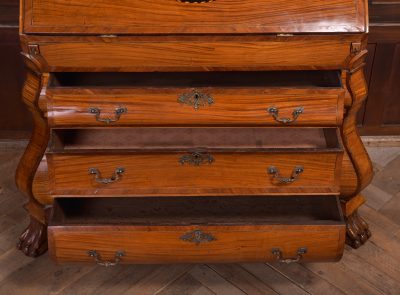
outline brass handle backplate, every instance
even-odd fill
[[[115,110],[114,114],[114,118],[102,118],[100,117],[101,113],[101,111],[99,108],[95,107],[91,107],[87,110],[92,114],[95,114],[95,117],[96,121],[108,124],[115,122],[117,122],[120,118],[122,114],[127,113],[127,108],[125,107],[117,107]]]
[[[214,103],[214,99],[209,95],[196,90],[190,91],[192,92],[181,94],[183,95],[179,96],[178,101],[179,103],[184,104],[191,106],[196,110],[197,110],[201,107],[209,106],[213,104]]]
[[[207,3],[215,1],[216,0],[177,0],[178,2],[185,3],[195,4],[195,3],[199,4],[200,3]]]
[[[117,181],[120,180],[120,176],[125,172],[125,169],[123,167],[119,167],[117,168],[116,168],[113,174],[110,178],[102,178],[101,175],[100,171],[96,168],[89,168],[89,174],[94,175],[95,175],[95,181],[102,184],[109,184]]]
[[[190,154],[181,156],[179,160],[179,164],[183,165],[187,163],[194,166],[199,166],[206,163],[211,164],[215,161],[212,155],[206,152],[195,151],[191,153]]]
[[[303,255],[307,253],[307,249],[306,247],[302,247],[297,250],[297,254],[296,257],[292,258],[283,258],[283,256],[281,250],[277,248],[273,248],[271,252],[275,257],[277,261],[288,264],[298,262],[303,258]]]
[[[209,233],[204,233],[203,231],[199,230],[195,230],[191,232],[185,234],[180,237],[181,240],[194,243],[197,245],[198,245],[205,242],[211,242],[216,240],[216,238],[212,235]]]
[[[302,107],[295,108],[292,113],[292,118],[279,118],[279,109],[276,107],[269,107],[267,110],[269,114],[271,114],[275,121],[276,121],[283,124],[287,124],[292,123],[296,121],[300,115],[304,113],[304,108]]]
[[[270,166],[267,170],[269,174],[271,174],[273,175],[273,179],[276,179],[279,183],[283,184],[287,184],[292,183],[297,179],[298,179],[299,175],[304,171],[304,167],[302,166],[297,166],[294,168],[290,177],[281,177],[279,173],[279,169],[274,166]]]
[[[115,258],[113,262],[109,261],[103,261],[101,258],[100,254],[95,250],[89,250],[88,252],[88,256],[93,258],[96,264],[102,266],[106,267],[115,266],[120,263],[121,259],[125,254],[124,251],[117,251],[115,254]]]

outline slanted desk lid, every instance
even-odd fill
[[[367,23],[367,5],[366,0],[222,0],[92,0],[88,1],[80,0],[22,0],[24,15],[22,19],[23,33],[94,34],[150,34],[227,33],[328,33],[340,32],[357,33],[366,31]]]

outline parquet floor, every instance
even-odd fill
[[[190,294],[194,295],[213,294],[227,295],[244,294],[254,295],[259,294],[321,294],[325,295],[342,294],[400,294],[400,147],[380,148],[368,148],[375,165],[376,175],[372,184],[363,192],[368,200],[360,211],[370,225],[373,235],[370,241],[357,251],[347,247],[343,259],[337,263],[318,263],[283,265],[258,263],[254,264],[187,265],[142,265],[120,266],[113,268],[104,268],[91,265],[71,265],[57,266],[50,261],[47,255],[34,259],[26,257],[16,250],[15,246],[17,238],[28,222],[26,213],[21,207],[25,200],[14,184],[14,172],[22,149],[8,145],[4,147],[0,146],[0,295],[25,294],[29,295],[44,294],[137,294],[141,295],[150,294]]]

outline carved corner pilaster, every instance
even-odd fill
[[[346,208],[345,212],[347,228],[346,243],[354,248],[358,248],[370,238],[371,233],[366,222],[358,214],[357,208],[363,204],[365,200],[358,194],[372,181],[373,169],[371,161],[358,133],[356,122],[357,114],[366,98],[368,90],[364,73],[365,61],[367,51],[364,44],[359,43],[352,44],[346,70],[346,85],[351,97],[351,103],[347,106],[342,129],[343,144],[349,157],[357,177],[356,182],[355,190],[353,194],[345,198],[341,197]]]
[[[367,50],[359,43],[353,43],[346,70],[346,85],[351,97],[351,104],[347,107],[342,128],[342,137],[345,148],[349,156],[357,176],[357,181],[356,190],[353,196],[357,195],[364,188],[371,182],[373,173],[372,163],[362,142],[358,132],[356,122],[357,114],[366,98],[367,97],[368,89],[364,73],[365,61],[367,54]]]
[[[33,129],[30,141],[19,163],[16,173],[16,183],[18,187],[28,198],[28,202],[24,207],[29,212],[30,218],[30,224],[20,237],[17,248],[21,250],[27,255],[32,256],[36,256],[45,252],[47,248],[47,220],[44,205],[38,202],[33,193],[33,182],[35,174],[47,147],[49,136],[49,130],[46,119],[39,106],[40,93],[43,86],[43,64],[41,61],[39,47],[28,45],[28,52],[21,53],[23,54],[27,70],[27,74],[23,89],[22,96],[24,102],[33,116]]]

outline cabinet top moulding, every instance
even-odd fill
[[[367,14],[367,0],[296,0],[292,1],[276,0],[248,0],[244,1],[232,0],[204,0],[199,3],[191,3],[181,0],[155,0],[149,1],[119,0],[117,5],[113,0],[94,0],[90,1],[72,0],[21,0],[21,9],[24,13],[21,19],[21,33],[30,34],[58,34],[62,35],[79,34],[95,35],[101,34],[215,34],[234,33],[238,34],[259,33],[269,34],[290,33],[360,33],[367,32],[368,25]]]

